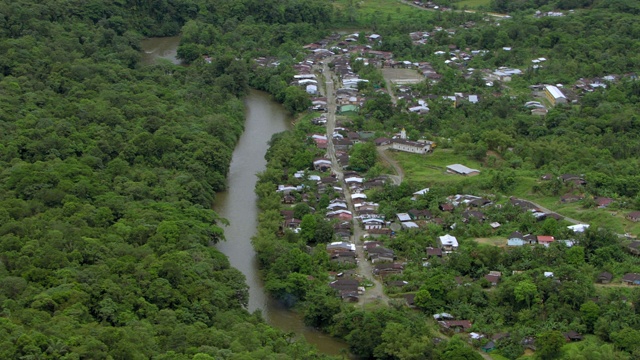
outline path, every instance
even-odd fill
[[[431,11],[441,11],[440,9],[428,8],[414,4],[413,2],[404,0],[399,0],[399,2],[422,10]],[[494,13],[489,12],[484,14],[493,17],[502,19],[507,18],[511,18],[511,16],[507,14],[504,14]],[[475,10],[453,10],[453,9],[449,11],[471,13],[477,13],[477,11]]]
[[[547,213],[551,213],[562,216],[565,220],[569,222],[577,225],[578,224],[584,224],[586,223],[572,218],[567,217],[549,209],[539,204],[527,199],[520,198],[516,198],[514,199],[526,201],[532,204],[536,207],[543,212]]]
[[[343,181],[344,175],[341,167],[337,160],[332,140],[332,136],[335,128],[336,120],[336,104],[334,90],[334,77],[328,66],[330,59],[326,59],[323,67],[323,71],[325,82],[325,89],[327,100],[327,122],[326,127],[328,144],[327,148],[327,152],[332,163],[332,169],[341,183],[349,211],[355,215],[355,210],[349,189]],[[364,234],[356,217],[352,217],[353,234],[351,242],[356,244],[356,252],[358,263],[358,273],[362,275],[373,282],[373,286],[367,289],[364,295],[360,297],[360,302],[363,306],[368,303],[380,302],[384,304],[388,304],[389,298],[384,292],[383,284],[379,280],[373,276],[373,266],[366,258],[361,239]]]
[[[377,149],[379,156],[393,168],[396,174],[397,175],[386,175],[393,181],[395,185],[400,185],[404,178],[404,172],[403,170],[394,159],[389,156],[386,151],[391,147],[388,146],[378,146]]]

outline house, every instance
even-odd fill
[[[409,284],[407,281],[399,280],[395,281],[390,281],[385,284],[390,287],[394,287],[401,288]]]
[[[591,226],[587,224],[575,224],[577,225],[571,225],[566,227],[571,230],[575,233],[582,233]]]
[[[507,246],[521,246],[525,245],[526,242],[522,233],[516,231],[509,235],[507,242]]]
[[[426,220],[431,218],[432,217],[432,213],[428,210],[422,210],[412,209],[408,211],[408,213],[414,221],[415,220]]]
[[[356,256],[355,252],[349,251],[338,251],[340,252],[335,252],[331,254],[331,261],[333,261],[339,263],[357,264]]]
[[[381,219],[377,218],[368,218],[370,219],[366,219],[362,220],[363,225],[365,230],[378,229],[382,229],[385,225],[385,221]]]
[[[632,273],[628,273],[624,275],[622,279],[623,282],[628,284],[629,285],[640,285],[640,274]]]
[[[454,320],[455,318],[454,316],[448,313],[444,312],[440,313],[437,313],[433,315],[433,317],[436,321],[447,320]]]
[[[330,169],[332,164],[330,160],[321,158],[314,161],[313,164],[315,170],[324,172]]]
[[[412,220],[411,216],[407,213],[397,213],[396,215],[399,221],[402,222],[407,222]]]
[[[300,227],[301,221],[302,220],[291,218],[290,219],[286,219],[283,224],[283,228],[295,229]]]
[[[451,252],[457,250],[459,245],[457,239],[453,236],[452,236],[448,234],[439,237],[439,240],[440,246],[445,253]]]
[[[524,236],[523,239],[525,241],[525,245],[526,244],[532,245],[537,244],[537,238],[536,236],[531,234],[528,234]]]
[[[426,249],[426,253],[427,257],[442,257],[443,255],[442,249],[440,248],[427,247]]]
[[[573,174],[564,174],[559,177],[563,182],[571,182],[577,185],[586,185],[587,183],[582,176]]]
[[[420,227],[414,222],[412,221],[405,221],[407,222],[402,222],[402,227],[405,229],[416,229]]]
[[[598,208],[605,208],[609,206],[610,204],[614,202],[614,199],[606,197],[595,197],[594,200]]]
[[[469,330],[472,326],[471,322],[468,320],[446,320],[444,321],[438,321],[439,324],[443,330],[446,330],[454,332],[459,332],[464,331],[462,332]]]
[[[374,275],[387,276],[385,275],[396,274],[401,274],[404,268],[405,267],[401,264],[397,263],[382,263],[374,266],[373,271],[372,271]]]
[[[601,272],[597,277],[597,283],[605,284],[609,284],[613,278],[613,276],[611,273],[607,272]]]
[[[441,204],[439,207],[440,210],[446,212],[452,212],[455,208],[453,204],[447,203],[443,203],[445,204]]]
[[[626,217],[627,219],[631,221],[636,222],[640,221],[640,211],[636,211],[629,213]]]
[[[353,291],[357,292],[358,290],[359,285],[359,281],[355,279],[337,279],[328,284],[332,288],[339,291]]]
[[[391,139],[385,138],[386,137],[382,137],[374,140],[374,142],[376,146],[381,146],[388,145],[391,143]]]
[[[636,255],[640,255],[640,241],[634,241],[627,245],[627,250],[632,254]]]
[[[391,149],[406,152],[420,154],[425,154],[431,151],[432,145],[433,143],[429,141],[420,142],[403,139],[392,139],[391,142]]]
[[[325,245],[328,252],[350,251],[356,252],[355,251],[355,244],[354,244],[342,241],[344,242],[333,242],[329,244]]]
[[[552,236],[537,236],[537,240],[538,244],[540,244],[546,247],[549,247],[550,244],[555,241],[554,237]]]
[[[583,336],[577,332],[572,330],[568,332],[563,334],[567,342],[570,342],[579,341],[583,340]]]
[[[296,203],[296,199],[294,196],[290,195],[284,195],[282,201],[282,203],[287,204],[294,204]]]
[[[419,190],[413,193],[413,195],[411,199],[415,201],[419,199],[418,198],[427,194],[430,190],[430,188],[425,188],[420,190]]]
[[[491,272],[483,277],[489,282],[491,286],[497,286],[499,281],[500,281],[501,275],[501,273],[497,271],[491,271]]]
[[[446,167],[447,168],[447,172],[453,174],[457,174],[465,176],[474,176],[479,174],[481,172],[478,170],[469,168],[463,165],[459,164],[454,164]]]
[[[383,246],[375,246],[377,247],[372,247],[367,249],[368,257],[370,259],[375,259],[386,258],[383,260],[392,261],[395,259],[394,251]]]
[[[555,106],[556,104],[563,103],[567,103],[567,99],[565,95],[558,89],[558,87],[551,85],[545,85],[544,89],[544,93],[547,98],[551,103],[551,104]]]
[[[479,199],[474,199],[468,202],[468,205],[472,207],[476,207],[477,208],[486,206],[492,203],[491,202],[491,201],[487,199],[481,198],[477,198]]]
[[[346,139],[339,139],[334,137],[332,140],[335,150],[341,150],[345,151],[350,149],[353,144],[352,140]]]

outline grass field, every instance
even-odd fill
[[[426,19],[433,16],[433,12],[429,11],[417,11],[414,7],[404,4],[397,0],[353,0],[355,11],[355,18],[356,22],[350,25],[361,25],[363,26],[379,24],[383,22],[396,21],[416,21],[420,19]],[[336,0],[333,4],[338,9],[346,15],[349,11],[349,4],[350,0]]]
[[[471,9],[474,9],[483,6],[488,7],[490,3],[490,0],[465,0],[455,3],[455,4],[459,9],[463,9],[465,6]]]
[[[396,160],[404,170],[406,179],[413,182],[442,184],[471,183],[483,180],[483,173],[480,162],[470,160],[464,155],[454,154],[452,150],[448,149],[436,149],[433,154],[422,155],[399,152],[390,152],[390,156]],[[446,173],[446,165],[458,164],[462,164],[468,167],[480,170],[480,175],[469,177]]]
[[[389,152],[390,156],[394,158],[404,170],[406,181],[432,186],[439,185],[455,185],[463,188],[472,187],[486,181],[489,176],[488,169],[483,168],[481,163],[470,159],[463,155],[455,154],[449,149],[436,149],[433,154],[422,155],[399,152]],[[585,209],[582,201],[571,203],[561,203],[558,196],[545,196],[532,192],[532,187],[536,184],[540,184],[539,175],[532,171],[517,170],[516,174],[517,180],[516,184],[510,192],[504,195],[517,197],[533,201],[566,217],[572,218],[598,228],[608,228],[620,234],[640,235],[640,222],[636,223],[629,221],[625,217],[629,210],[602,209],[595,208]],[[446,166],[458,163],[481,171],[479,176],[468,177],[446,173]]]
[[[474,239],[476,242],[480,244],[491,245],[499,247],[506,247],[506,241],[505,237],[493,237],[489,238],[478,238]]]

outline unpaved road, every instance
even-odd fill
[[[344,176],[342,169],[336,158],[335,151],[332,141],[332,135],[335,129],[336,115],[336,106],[334,90],[334,76],[327,65],[331,59],[326,59],[323,71],[325,78],[325,85],[327,101],[327,122],[326,127],[328,142],[327,151],[332,163],[332,168],[338,179],[340,180],[349,210],[355,216],[355,209],[351,200],[351,193],[343,180]],[[388,296],[384,292],[383,283],[373,276],[373,266],[366,258],[361,238],[364,233],[358,221],[354,216],[352,223],[354,231],[351,241],[356,245],[356,251],[358,262],[358,273],[370,280],[375,285],[368,288],[363,296],[360,296],[360,304],[364,305],[370,303],[379,303],[388,304],[389,300]]]
[[[388,146],[378,146],[377,149],[379,156],[393,168],[396,174],[397,175],[386,175],[393,181],[395,185],[400,185],[404,178],[404,173],[403,169],[399,166],[397,162],[388,155],[386,151],[391,147]]]

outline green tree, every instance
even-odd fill
[[[371,141],[366,143],[362,143],[354,144],[350,150],[350,156],[349,167],[356,171],[363,172],[367,171],[374,166],[377,160],[377,150],[375,146]]]
[[[558,358],[561,354],[561,348],[565,345],[566,341],[562,333],[555,330],[543,332],[539,335],[536,340],[536,356],[543,360],[554,359]]]
[[[536,296],[538,292],[537,286],[530,280],[527,279],[519,282],[514,289],[514,293],[516,300],[521,302],[524,301],[527,305],[528,308],[530,308],[533,300]]]
[[[310,243],[314,241],[318,227],[318,222],[316,216],[312,214],[308,214],[303,216],[301,221],[300,228],[300,236],[305,242]]]
[[[587,327],[587,331],[593,333],[595,323],[598,319],[600,315],[600,309],[599,305],[592,301],[587,301],[581,305],[580,310],[581,316],[583,320]]]

